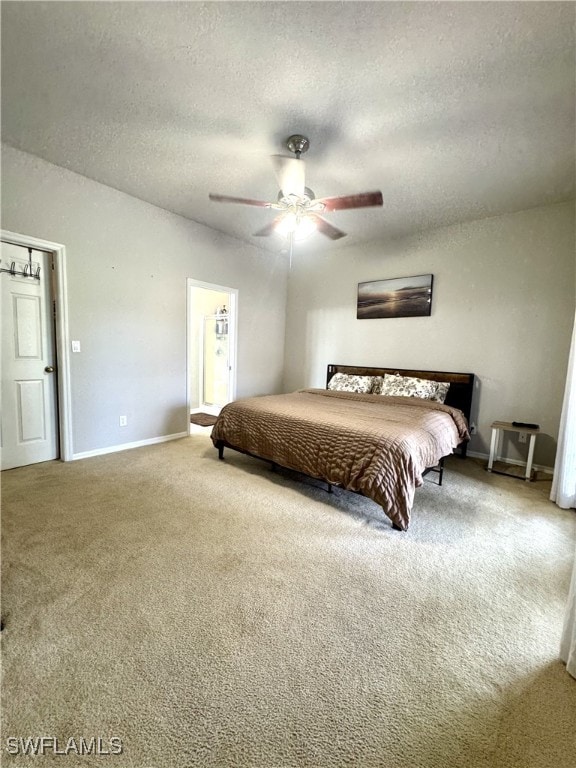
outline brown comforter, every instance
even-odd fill
[[[307,388],[290,394],[253,397],[233,402],[223,408],[211,434],[215,446],[221,443],[364,495],[375,501],[398,527],[405,530],[409,524],[415,489],[422,484],[422,475],[425,469],[436,465],[442,457],[450,454],[457,445],[469,437],[466,419],[460,410],[438,403],[414,398],[360,394]]]

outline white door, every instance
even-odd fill
[[[29,269],[28,249],[2,242],[0,268],[10,270],[13,263],[16,274],[2,271],[0,277],[2,366],[1,381],[1,470],[55,459],[59,456],[57,424],[55,354],[51,284],[51,257],[42,251],[32,250],[33,274],[40,267],[40,280],[17,274]]]

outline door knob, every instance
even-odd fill
[[[53,366],[46,366],[44,370],[47,373],[51,373],[55,370]]]

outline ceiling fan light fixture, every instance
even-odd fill
[[[292,213],[287,213],[279,220],[275,228],[276,233],[282,236],[288,236],[292,232],[293,232],[296,226],[296,215]]]
[[[298,223],[293,233],[294,239],[298,241],[304,240],[313,234],[317,229],[315,221],[307,217],[303,217]]]
[[[291,212],[287,212],[278,223],[275,229],[276,233],[287,238],[291,234],[296,241],[303,240],[313,234],[317,230],[316,222],[312,219],[306,216],[299,216],[295,213]]]

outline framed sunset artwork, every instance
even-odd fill
[[[390,318],[424,316],[431,316],[433,274],[422,275],[358,283],[357,312],[357,319]]]

